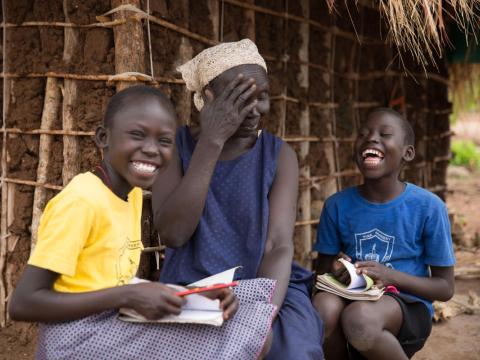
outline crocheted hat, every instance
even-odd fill
[[[202,89],[212,80],[219,75],[229,69],[240,65],[251,64],[255,64],[261,66],[267,71],[267,67],[265,61],[259,53],[256,45],[250,39],[244,39],[237,42],[222,43],[218,45],[205,49],[192,59],[177,68],[186,84],[187,89],[195,92],[194,97],[194,103],[199,112],[204,104],[201,94]]]

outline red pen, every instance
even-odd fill
[[[237,286],[239,282],[237,281],[232,281],[234,282],[223,284],[218,284],[202,287],[198,287],[182,291],[175,293],[175,295],[180,296],[184,296],[192,294],[205,292],[213,290],[222,289],[224,288]]]

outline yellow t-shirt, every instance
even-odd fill
[[[142,190],[136,187],[128,194],[128,202],[117,197],[94,173],[87,172],[74,177],[68,185],[48,203],[40,221],[37,243],[28,263],[60,274],[54,285],[55,290],[61,292],[82,292],[102,289],[127,284],[135,275],[139,264],[142,247],[141,235]]]

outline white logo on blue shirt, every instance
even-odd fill
[[[355,234],[356,248],[356,256],[357,260],[366,261],[376,261],[384,264],[389,261],[392,255],[394,245],[395,237],[386,234],[375,228],[367,232]]]

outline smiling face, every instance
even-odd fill
[[[359,130],[355,143],[355,161],[365,179],[376,179],[389,176],[393,176],[397,179],[404,161],[407,162],[413,160],[415,154],[413,145],[406,144],[405,139],[405,131],[401,124],[402,120],[389,113],[380,111],[371,113],[366,123]]]
[[[236,78],[239,74],[243,74],[244,79],[254,78],[256,89],[245,105],[247,105],[257,99],[257,104],[248,115],[240,126],[234,136],[244,137],[256,134],[261,118],[268,113],[270,109],[269,90],[269,85],[267,73],[260,65],[248,64],[234,67],[224,72],[211,81],[208,87],[212,90],[215,97],[219,96],[230,82]]]
[[[155,97],[147,95],[130,100],[116,113],[107,129],[102,127],[97,130],[97,143],[104,151],[104,163],[107,167],[113,186],[119,189],[111,189],[116,193],[122,193],[124,189],[135,187],[150,188],[160,171],[164,169],[172,157],[174,146],[176,126],[173,111]]]

